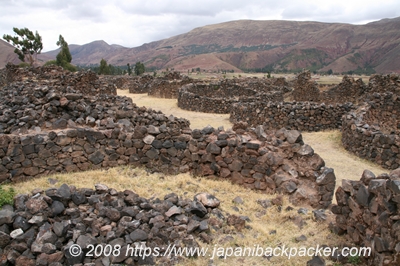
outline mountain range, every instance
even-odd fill
[[[196,28],[186,33],[165,39],[144,44],[138,47],[129,48],[114,44],[110,45],[101,40],[82,45],[69,45],[73,64],[80,65],[98,64],[103,57],[110,64],[124,66],[128,63],[132,65],[139,61],[143,62],[145,66],[160,69],[169,68],[185,72],[197,68],[214,71],[221,70],[233,70],[237,72],[248,70],[253,71],[284,71],[288,70],[295,71],[306,68],[315,71],[327,71],[331,69],[334,73],[339,73],[358,70],[375,71],[379,73],[400,72],[400,17],[391,19],[384,19],[363,25],[356,25],[340,23],[307,22],[287,21],[266,21],[244,20],[233,21]],[[5,42],[0,42],[0,68],[4,65],[7,60],[17,60],[12,47]],[[43,62],[55,58],[59,50],[55,50],[40,54],[38,58]]]

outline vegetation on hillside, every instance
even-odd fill
[[[16,35],[12,36],[5,33],[2,38],[15,47],[14,53],[16,53],[21,61],[25,62],[26,57],[31,66],[37,58],[37,54],[39,54],[43,48],[42,38],[36,30],[35,34],[27,28],[21,28],[21,29],[14,27],[13,30]]]

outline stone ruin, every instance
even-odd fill
[[[0,118],[2,134],[0,138],[0,180],[13,182],[58,172],[70,172],[129,164],[146,167],[151,170],[171,174],[186,172],[201,176],[216,176],[246,187],[268,193],[281,193],[289,195],[290,201],[297,205],[307,204],[315,208],[326,208],[331,204],[335,183],[335,176],[332,169],[325,167],[324,161],[302,139],[297,126],[292,129],[271,130],[265,123],[251,128],[244,122],[237,122],[231,130],[208,128],[193,130],[189,128],[189,121],[165,115],[143,107],[139,108],[128,98],[115,95],[115,85],[107,79],[101,79],[89,72],[70,73],[56,68],[19,69],[8,67],[0,72],[1,95],[0,108]],[[128,191],[77,189],[65,186],[32,197],[25,195],[15,202],[16,209],[0,210],[3,223],[0,234],[9,252],[7,258],[10,262],[17,261],[19,254],[33,260],[23,244],[33,246],[36,262],[53,260],[65,262],[72,258],[60,255],[73,243],[91,241],[90,235],[75,237],[74,229],[91,233],[95,230],[108,241],[116,241],[123,235],[111,236],[125,220],[123,208],[115,211],[111,202],[124,202],[122,207],[135,207],[126,199],[133,194]],[[372,207],[372,197],[382,198],[370,187],[375,181],[362,185],[356,182],[336,192],[339,206],[332,209],[338,216],[334,230],[340,233],[346,231],[350,239],[372,239],[377,253],[369,261],[396,261],[397,246],[393,247],[396,235],[390,234],[397,223],[390,223],[379,232],[369,228],[371,223],[353,222],[360,212],[373,213],[369,221],[389,216],[394,222],[399,212],[394,208],[395,196],[390,201],[386,195],[395,195],[395,180],[388,184],[393,194],[384,191],[385,201]],[[395,115],[398,111],[397,95],[389,94],[373,94],[365,98],[370,106],[355,110],[350,103],[348,108],[356,111],[346,116],[350,130],[362,133],[344,135],[343,139],[359,136],[377,135],[377,130],[396,135],[372,137],[378,153],[369,152],[393,169],[399,164],[398,159],[385,161],[389,153],[398,156],[398,131],[389,125],[397,122]],[[199,204],[180,205],[179,201],[170,206],[167,195],[163,201],[151,202],[148,220],[137,228],[131,228],[121,245],[132,243],[138,228],[149,236],[157,222],[173,223],[176,216],[168,216],[166,208],[160,214],[167,218],[162,221],[157,205],[177,209],[195,205],[201,208]],[[298,110],[298,117],[293,116],[287,121],[306,121],[305,116],[324,116],[327,105],[322,104],[314,109],[314,103],[304,102],[306,104],[289,103],[288,110]],[[98,231],[98,224],[88,224],[86,220],[95,221],[85,209],[78,211],[76,201],[90,202],[91,198],[101,199],[107,198],[99,210],[102,230]],[[48,219],[40,220],[34,209],[27,209],[37,203],[44,208],[43,218],[50,217],[58,225],[48,230]],[[34,227],[34,231],[20,227],[18,231],[10,231],[17,218],[21,221],[25,219]],[[67,224],[64,215],[78,215],[86,221],[83,228],[81,223]],[[180,243],[187,245],[197,245],[187,228]],[[194,231],[203,241],[208,236],[200,229],[202,221],[198,221],[200,225]],[[270,112],[264,113],[273,121],[287,118]],[[53,241],[55,235],[67,231],[67,239]],[[255,109],[258,115],[267,108],[254,101]],[[382,175],[375,180],[378,185],[393,177]],[[111,230],[108,221],[119,215],[120,219],[113,224],[117,227]],[[140,208],[145,208],[150,201],[139,197]],[[390,81],[395,91],[398,78],[390,77]],[[309,130],[323,130],[319,125],[308,127]],[[371,209],[361,209],[367,201]],[[189,210],[187,217],[188,222],[194,213]],[[275,108],[280,109],[284,106],[278,103]],[[150,240],[146,238],[146,245],[152,245]],[[45,236],[41,234],[45,231],[50,232]],[[152,82],[142,82],[146,86]],[[214,211],[209,209],[207,216]],[[364,231],[369,233],[364,237]]]
[[[294,89],[292,95],[293,95],[293,99],[296,101],[305,102],[303,101],[319,102],[320,98],[320,92],[318,88],[318,86],[316,82],[311,80],[311,74],[308,70],[298,75],[294,85]]]
[[[359,181],[347,180],[343,180],[341,186],[335,191],[337,204],[331,207],[332,212],[336,214],[336,222],[331,225],[333,231],[339,234],[346,234],[347,239],[351,242],[364,247],[372,247],[372,255],[368,257],[365,265],[399,265],[400,259],[400,200],[400,169],[396,169],[389,174],[382,174],[377,176],[368,170],[364,171]]]
[[[293,130],[266,131],[262,126],[252,129],[242,126],[237,127],[236,131],[210,128],[190,130],[188,120],[165,115],[143,107],[139,109],[130,98],[106,94],[88,95],[81,94],[75,84],[65,84],[54,81],[47,83],[39,78],[9,83],[1,89],[3,96],[0,103],[2,127],[3,133],[0,137],[2,162],[0,172],[2,181],[16,181],[47,174],[100,168],[127,164],[142,165],[152,170],[172,174],[187,172],[202,176],[216,175],[247,187],[271,193],[279,192],[291,195],[293,202],[304,202],[316,208],[326,208],[330,203],[333,193],[335,178],[332,170],[325,168],[324,161],[307,145],[303,143],[300,132]],[[42,70],[34,69],[35,73]],[[65,76],[59,73],[58,77]]]
[[[368,159],[388,169],[395,169],[400,167],[400,123],[399,119],[400,107],[400,100],[399,95],[389,92],[384,94],[374,93],[365,99],[366,102],[357,109],[343,116],[342,123],[342,142],[344,147],[348,150],[354,153],[359,157]]]
[[[329,105],[324,103],[308,102],[271,102],[258,100],[253,102],[240,102],[233,104],[230,114],[230,120],[233,124],[239,121],[246,121],[250,126],[262,125],[267,129],[285,128],[289,129],[306,131],[311,132],[336,129],[340,128],[342,124],[342,116],[355,108],[355,106],[351,103]]]
[[[190,84],[183,87],[179,90],[178,99],[178,107],[186,110],[209,113],[218,113],[223,114],[230,113],[233,104],[240,102],[253,102],[260,99],[269,102],[283,101],[283,93],[281,90],[277,91],[278,87],[272,85],[266,86],[255,86],[260,84],[259,83],[253,84],[255,83],[239,83],[223,81],[224,82],[216,82],[208,84]]]
[[[101,184],[96,184],[94,189],[88,188],[77,188],[64,184],[58,188],[51,188],[46,190],[36,189],[30,194],[21,194],[16,196],[14,206],[7,206],[0,211],[0,264],[5,265],[83,265],[152,265],[156,264],[173,265],[183,259],[173,252],[168,252],[168,247],[196,249],[200,247],[198,241],[209,243],[214,239],[209,232],[211,228],[215,231],[226,233],[243,230],[246,222],[238,216],[223,212],[218,207],[220,203],[218,199],[212,195],[205,193],[196,194],[192,200],[179,197],[174,193],[167,194],[162,199],[147,199],[142,197],[130,190],[118,191]],[[100,256],[89,256],[90,245],[108,247],[108,251],[101,252]],[[140,248],[159,252],[158,256],[154,253],[140,252]],[[83,252],[75,253],[74,244],[82,248]],[[200,256],[196,252],[193,257]]]

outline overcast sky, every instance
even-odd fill
[[[356,24],[363,24],[385,18],[400,17],[400,0],[333,0],[329,1],[313,0],[267,0],[263,1],[247,0],[205,0],[201,1],[183,0],[160,0],[143,1],[132,0],[128,1],[102,0],[0,0],[0,34],[13,34],[13,27],[21,28],[26,27],[42,36],[45,51],[56,49],[56,43],[60,33],[69,44],[84,44],[97,40],[103,40],[110,44],[118,44],[128,47],[134,47],[187,32],[197,27],[223,22],[242,19],[263,20],[287,20],[333,22],[338,22]]]

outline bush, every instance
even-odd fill
[[[17,65],[21,68],[30,67],[30,64],[25,62],[22,62]]]
[[[13,199],[16,193],[15,192],[13,188],[9,188],[8,190],[4,189],[1,185],[0,187],[0,207],[1,207],[7,204],[12,205],[13,205]]]
[[[56,60],[51,60],[47,61],[44,65],[45,66],[53,65],[57,65],[57,64]]]

